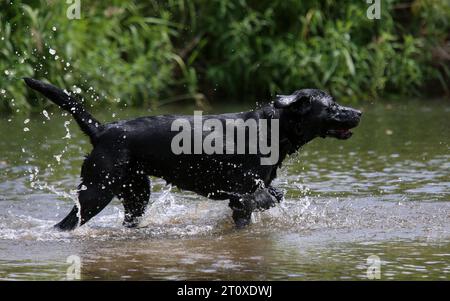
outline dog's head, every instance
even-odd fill
[[[303,89],[297,91],[290,95],[278,95],[274,103],[275,108],[281,109],[288,115],[289,129],[293,134],[301,136],[307,133],[310,139],[318,136],[323,137],[333,137],[339,139],[348,139],[353,135],[350,130],[358,125],[361,117],[361,111],[339,105],[334,100],[329,94],[317,89]]]

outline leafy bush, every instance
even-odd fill
[[[184,99],[195,99],[200,105],[205,97],[212,101],[231,99],[242,101],[266,100],[275,93],[287,93],[303,87],[315,87],[325,89],[344,101],[358,101],[394,94],[403,96],[449,92],[449,58],[450,7],[448,0],[382,1],[381,20],[369,20],[366,15],[367,5],[365,1],[261,0],[247,0],[227,1],[219,0],[119,1],[93,1],[81,0],[81,19],[67,19],[66,12],[69,6],[66,1],[48,0],[19,1],[5,0],[0,5],[0,110],[12,112],[40,109],[50,104],[29,91],[19,79],[24,76],[44,78],[57,85],[83,91],[86,103],[93,105],[116,105],[154,106]]]

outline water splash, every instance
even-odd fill
[[[48,112],[45,110],[43,110],[42,113],[48,121],[49,119],[50,121],[50,118]]]
[[[69,129],[70,121],[65,121],[64,123],[64,127],[66,131],[66,135],[62,138],[65,139],[71,139],[71,134]]]

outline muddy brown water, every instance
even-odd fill
[[[242,231],[234,230],[230,212],[226,202],[208,200],[192,193],[165,186],[164,181],[153,179],[152,203],[139,230],[122,228],[123,209],[116,199],[103,212],[86,225],[71,233],[54,231],[51,226],[64,217],[73,205],[80,167],[84,154],[90,150],[89,142],[80,132],[72,119],[56,110],[50,112],[49,121],[43,114],[0,117],[0,279],[66,279],[71,257],[79,258],[81,279],[191,279],[257,280],[367,279],[367,270],[373,263],[368,257],[377,256],[381,279],[450,279],[450,105],[448,101],[433,102],[423,101],[394,105],[380,104],[364,106],[363,121],[349,141],[317,138],[286,162],[274,184],[287,191],[286,200],[277,207],[265,212],[253,214],[253,225]],[[169,112],[193,113],[193,108],[172,106],[156,112],[132,109],[105,109],[94,114],[102,121]],[[241,111],[246,108],[229,106],[216,108],[215,112]]]

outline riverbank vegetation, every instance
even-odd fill
[[[20,78],[26,76],[42,79],[83,94],[85,101],[93,106],[127,105],[151,107],[184,100],[215,103],[227,100],[245,102],[266,101],[275,93],[289,93],[302,87],[313,87],[327,90],[343,102],[364,102],[390,96],[406,97],[448,95],[450,76],[450,5],[448,0],[382,0],[380,20],[372,20],[367,17],[368,4],[364,1],[266,0],[246,0],[226,1],[218,0],[118,1],[80,1],[80,19],[69,19],[66,12],[74,8],[65,1],[47,0],[20,1],[5,0],[0,3],[0,111],[13,112],[25,112],[43,109],[51,104],[27,89]]]

